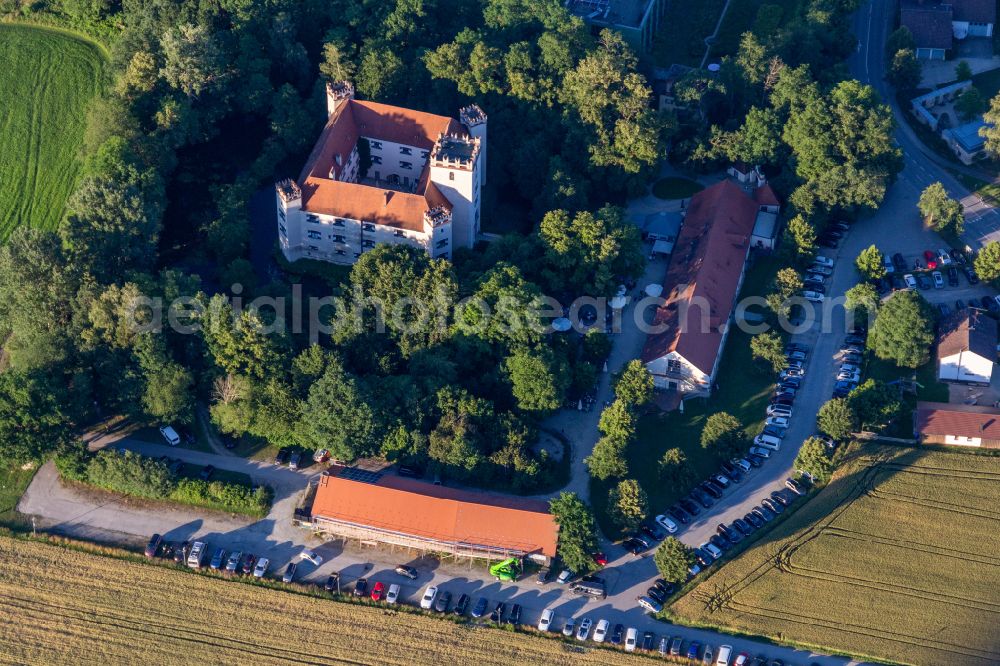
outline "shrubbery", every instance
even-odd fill
[[[271,493],[267,487],[252,487],[240,483],[194,479],[172,475],[164,461],[143,456],[131,451],[120,452],[106,448],[90,456],[83,445],[63,447],[55,457],[55,464],[62,478],[83,483],[107,490],[147,499],[166,500],[206,508],[255,516],[264,516],[270,507]]]

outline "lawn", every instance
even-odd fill
[[[692,196],[703,189],[705,187],[696,181],[690,179],[679,177],[668,177],[659,180],[653,186],[652,191],[653,195],[660,199],[669,200],[684,199]]]
[[[30,483],[38,467],[34,466],[29,469],[23,469],[19,466],[5,466],[0,466],[0,525],[7,526],[20,522],[15,509],[18,502]]]
[[[893,423],[882,433],[890,437],[913,438],[912,413],[917,401],[949,402],[949,390],[947,385],[936,380],[936,360],[932,354],[931,360],[915,370],[900,368],[890,361],[881,360],[871,356],[866,362],[865,377],[875,379],[887,383],[902,379],[915,379],[918,385],[916,395],[909,393],[903,395],[903,410]]]
[[[830,484],[771,533],[672,605],[668,613],[676,621],[770,638],[776,641],[889,662],[931,666],[983,666],[1000,662],[1000,641],[996,629],[1000,616],[999,557],[1000,457],[866,445],[835,476]]]
[[[0,24],[0,133],[0,241],[7,238],[16,227],[26,225],[46,229],[56,228],[62,216],[66,200],[72,189],[79,170],[79,152],[82,144],[88,103],[98,93],[101,83],[104,59],[97,46],[64,32],[20,25]]]
[[[695,3],[669,2],[659,31],[654,39],[653,56],[656,66],[667,67],[675,63],[695,67],[700,65],[706,49],[705,38],[712,34],[725,5],[725,0],[704,0]]]
[[[636,479],[647,493],[651,512],[659,513],[688,493],[696,483],[715,472],[723,458],[700,447],[700,436],[705,420],[714,413],[724,411],[734,415],[742,422],[748,435],[756,435],[761,429],[769,396],[774,385],[774,375],[769,372],[763,372],[755,365],[750,352],[749,335],[733,327],[727,341],[718,377],[719,389],[708,399],[697,398],[684,401],[684,412],[650,413],[639,421],[636,438],[628,448],[629,477]],[[660,479],[658,462],[666,450],[678,447],[686,454],[691,471],[691,484],[683,486],[667,485]],[[780,264],[776,259],[764,259],[749,270],[741,294],[745,296],[764,293]],[[606,499],[613,482],[591,481],[591,497],[602,532],[610,536],[620,534],[607,513]]]
[[[317,665],[354,664],[406,665],[416,663],[519,664],[637,665],[649,662],[648,657],[610,650],[589,642],[585,650],[574,640],[528,632],[514,632],[422,613],[412,607],[332,600],[317,586],[284,585],[273,581],[256,584],[209,573],[204,575],[146,562],[138,557],[125,557],[123,551],[74,548],[0,536],[0,617],[0,653],[9,663],[58,665],[93,664],[247,664],[262,665],[313,664]]]

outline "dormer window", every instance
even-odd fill
[[[410,155],[413,153],[412,152],[411,148],[404,146],[399,147],[400,154],[405,155]]]
[[[412,169],[412,163],[410,162],[404,161],[400,161],[400,167],[401,169],[410,170]]]
[[[370,148],[374,150],[381,150],[382,148],[382,143],[379,141],[370,141]]]
[[[363,223],[362,226],[363,231],[368,232],[375,232],[376,230],[375,224],[371,223]]]

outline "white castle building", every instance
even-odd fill
[[[354,88],[348,81],[327,84],[328,121],[297,181],[289,179],[276,183],[278,234],[281,248],[288,261],[307,258],[352,265],[363,253],[381,243],[408,244],[423,248],[433,257],[449,258],[454,247],[472,247],[480,228],[480,194],[486,168],[487,117],[476,104],[460,109],[460,123],[447,117],[366,101],[354,100]],[[370,163],[365,175],[360,170],[366,153]]]

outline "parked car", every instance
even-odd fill
[[[585,617],[580,622],[576,631],[576,639],[580,641],[585,641],[589,636],[593,622],[589,617]]]
[[[216,549],[210,561],[210,568],[214,570],[218,570],[223,567],[226,555],[226,551],[221,547]]]
[[[826,248],[832,249],[836,249],[839,245],[838,240],[828,235],[823,234],[819,236],[816,242],[820,246]]]
[[[953,262],[951,256],[947,249],[938,249],[937,254],[938,259],[941,266],[950,266]]]
[[[333,573],[328,576],[326,581],[324,584],[324,590],[331,593],[339,593],[340,587],[340,577],[339,573]]]
[[[638,605],[650,613],[656,614],[662,611],[663,605],[645,596],[641,596],[636,599]]]
[[[802,296],[808,301],[816,303],[822,303],[824,300],[824,295],[814,290],[806,290],[802,292]]]
[[[832,269],[834,266],[834,260],[830,258],[821,255],[817,255],[812,262],[817,265]]]
[[[798,495],[802,495],[805,494],[805,489],[799,482],[792,478],[788,478],[785,482],[785,486],[790,490]]]
[[[765,463],[765,459],[749,451],[745,458],[754,468],[759,468]]]
[[[655,636],[652,632],[646,631],[643,635],[643,639],[641,645],[641,650],[646,651],[651,651],[653,647],[655,640]]]
[[[576,575],[572,570],[564,569],[557,578],[557,583],[562,584],[566,583]]]
[[[471,615],[474,618],[481,618],[485,613],[487,609],[489,601],[486,597],[480,597],[477,601],[476,605],[473,609]],[[571,618],[568,622],[572,622]]]
[[[257,559],[256,555],[249,553],[244,554],[241,562],[239,566],[239,572],[245,575],[249,575],[253,572]]]
[[[597,553],[593,553],[591,556],[595,564],[601,567],[607,566],[608,560],[606,556],[602,551]]]
[[[744,516],[743,520],[750,524],[754,529],[758,529],[764,526],[766,521],[762,518],[751,512]]]
[[[716,499],[721,499],[722,495],[721,489],[716,488],[713,484],[709,484],[706,482],[704,482],[698,487],[712,497]]]
[[[677,524],[669,518],[662,514],[656,516],[655,521],[666,531],[671,534],[676,533],[678,529]]]
[[[708,553],[713,560],[717,560],[723,556],[723,549],[719,547],[710,540],[699,547],[702,551]]]
[[[973,267],[969,266],[965,266],[963,270],[971,286],[980,283],[979,278]]]
[[[301,452],[297,450],[291,453],[289,463],[289,468],[293,470],[298,470],[301,460],[302,455]]]
[[[681,508],[675,505],[667,509],[667,515],[683,525],[687,525],[690,521],[690,516]]]
[[[370,594],[370,598],[375,601],[381,601],[385,597],[386,591],[386,586],[381,581],[377,581],[374,585]]]
[[[933,287],[933,283],[931,279],[924,273],[917,274],[917,279],[920,289],[924,290],[928,290]]]
[[[755,456],[765,459],[769,458],[771,452],[766,448],[758,446],[754,446],[750,448],[750,453]]]
[[[630,626],[626,632],[624,649],[629,652],[635,651],[638,640],[638,632],[636,628]]]
[[[754,440],[754,444],[758,447],[760,447],[776,451],[780,450],[781,444],[781,440],[765,435],[758,435]]]
[[[417,578],[418,574],[417,570],[413,567],[408,565],[401,565],[403,564],[395,566],[394,572],[409,579],[413,580]]]
[[[896,269],[900,272],[905,271],[907,267],[907,264],[902,254],[897,252],[892,255],[892,262]]]
[[[425,590],[420,602],[420,607],[423,609],[431,609],[438,589],[436,586],[428,586]]]
[[[449,591],[442,591],[438,596],[434,604],[434,611],[441,613],[446,613],[450,607],[452,595]],[[518,617],[520,613],[520,606],[515,606],[518,610]]]
[[[283,574],[282,578],[282,582],[287,583],[293,582],[296,569],[298,563],[290,562],[286,567]]]
[[[357,578],[353,592],[354,596],[361,597],[365,596],[367,592],[368,584],[367,578]]]
[[[598,643],[602,643],[606,640],[610,625],[609,621],[605,619],[600,619],[597,623],[594,629],[593,640]]]
[[[311,562],[314,565],[318,567],[323,563],[323,558],[319,555],[310,549],[303,549],[299,554],[299,559]]]
[[[230,554],[225,566],[225,571],[229,573],[237,573],[243,556],[242,551],[237,551]]]
[[[162,543],[163,539],[160,534],[153,534],[144,550],[144,556],[151,559],[155,557]]]
[[[788,507],[791,503],[780,491],[775,491],[770,494],[770,498],[775,502],[776,502],[784,507]]]
[[[571,617],[567,619],[567,620],[563,627],[562,631],[563,635],[568,637],[574,635],[575,625],[575,619]]]
[[[166,442],[171,446],[176,446],[180,444],[181,439],[178,433],[172,426],[167,425],[159,427],[159,432]]]
[[[770,498],[764,498],[761,502],[762,506],[766,507],[772,511],[776,514],[781,514],[784,509],[782,505]]]
[[[490,616],[490,620],[495,623],[499,624],[503,622],[506,611],[506,602],[501,601],[496,604]]]
[[[452,614],[456,616],[463,616],[465,613],[471,601],[471,597],[467,594],[461,594],[455,606],[452,611]]]
[[[640,532],[655,541],[661,541],[665,535],[651,525],[644,524],[640,526]],[[698,509],[693,505],[690,509],[687,505],[694,504],[685,499],[681,499],[680,502],[684,509],[693,515],[697,515]]]
[[[935,271],[932,273],[933,283],[935,288],[940,289],[944,288],[945,284],[943,276],[940,271]]]
[[[554,610],[547,608],[543,610],[536,628],[540,631],[545,632],[549,631],[554,617]]]
[[[288,459],[290,452],[288,448],[280,448],[275,457],[274,464],[279,465],[283,465]]]
[[[389,587],[385,597],[386,604],[397,604],[399,595],[401,589],[399,584],[392,583]]]
[[[948,268],[947,274],[948,282],[949,286],[955,287],[959,287],[958,270],[953,266]]]
[[[917,282],[913,274],[908,273],[903,275],[903,279],[907,288],[914,290],[918,288]]]
[[[778,439],[782,439],[787,431],[787,429],[783,427],[775,426],[765,426],[762,430],[760,434],[767,435],[778,438]]]
[[[936,269],[938,261],[936,256],[934,252],[930,250],[925,250],[923,254],[924,258],[926,262],[927,269],[932,270]]]
[[[610,637],[609,642],[614,645],[620,645],[622,642],[625,630],[623,625],[619,623],[615,625]]]
[[[269,566],[269,559],[263,557],[258,559],[254,568],[252,574],[254,578],[262,578],[265,576]]]

